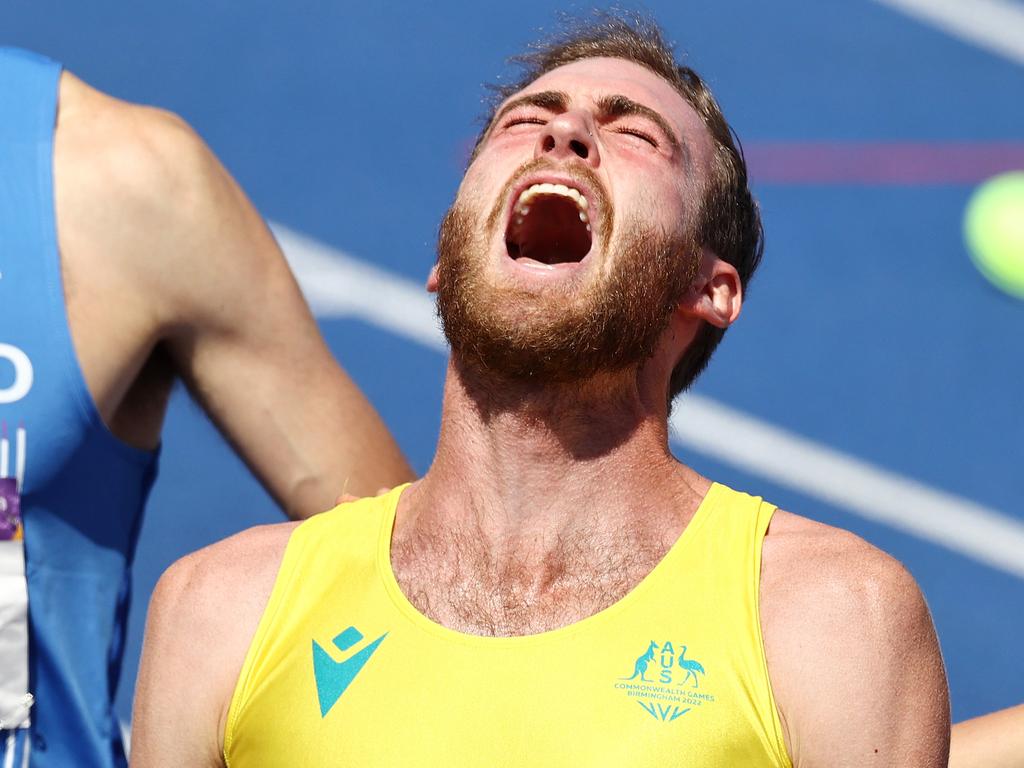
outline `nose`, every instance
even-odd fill
[[[544,156],[554,160],[580,159],[595,167],[600,163],[599,151],[594,136],[594,125],[588,114],[582,111],[573,110],[559,114],[548,121],[538,139],[535,151],[535,158]]]

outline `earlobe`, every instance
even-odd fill
[[[438,289],[438,268],[436,262],[432,267],[426,281],[426,289],[432,293],[436,293]]]

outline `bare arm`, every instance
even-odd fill
[[[267,602],[293,523],[251,529],[179,560],[161,577],[150,603],[133,710],[131,765],[135,768],[222,767],[223,737],[230,700],[246,653]]]
[[[331,356],[273,237],[239,188],[211,154],[191,133],[179,128],[182,135],[170,139],[172,156],[188,159],[196,187],[190,208],[164,240],[175,252],[154,263],[155,275],[171,302],[166,308],[171,353],[194,394],[276,499],[293,516],[304,516],[329,508],[339,490],[365,495],[410,479],[411,472],[375,411]]]
[[[916,583],[900,564],[853,535],[779,512],[766,541],[762,588],[762,616],[770,674],[784,726],[788,748],[795,768],[830,768],[878,766],[897,768],[938,768],[946,766],[949,728],[949,703],[944,670],[932,621]]]
[[[1024,704],[956,724],[953,726],[949,766],[953,768],[1024,768]]]
[[[328,509],[341,491],[363,496],[412,478],[411,471],[376,412],[330,354],[274,238],[237,184],[192,130],[170,113],[116,101],[65,75],[58,147],[58,197],[62,248],[77,278],[69,283],[76,341],[90,386],[107,421],[117,431],[117,410],[132,394],[128,384],[147,372],[148,360],[161,353],[275,499],[294,518]],[[134,412],[124,421],[129,429],[140,420]]]

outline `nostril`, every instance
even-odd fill
[[[553,136],[549,135],[544,138],[542,145],[545,152],[549,152],[553,150],[555,146],[555,140]]]
[[[572,140],[570,143],[570,147],[581,159],[587,159],[589,151],[586,145],[577,140]]]

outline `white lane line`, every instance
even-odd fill
[[[970,557],[988,565],[1024,578],[1024,524],[969,500],[933,488],[759,420],[692,392],[682,399],[671,420],[673,438],[679,444],[789,488]]]
[[[953,36],[1020,64],[1024,64],[1024,8],[1007,0],[874,0],[880,4],[885,5],[938,28]]]
[[[803,494],[905,532],[1024,579],[1024,524],[969,500],[930,487],[766,423],[693,392],[681,400],[670,423],[674,442]],[[358,260],[324,244],[275,224],[276,234],[316,314],[321,317],[352,316],[446,354],[447,345],[438,329],[433,300],[420,285]]]
[[[11,729],[5,741],[5,751],[3,768],[13,768],[13,763],[16,746],[16,730]]]

